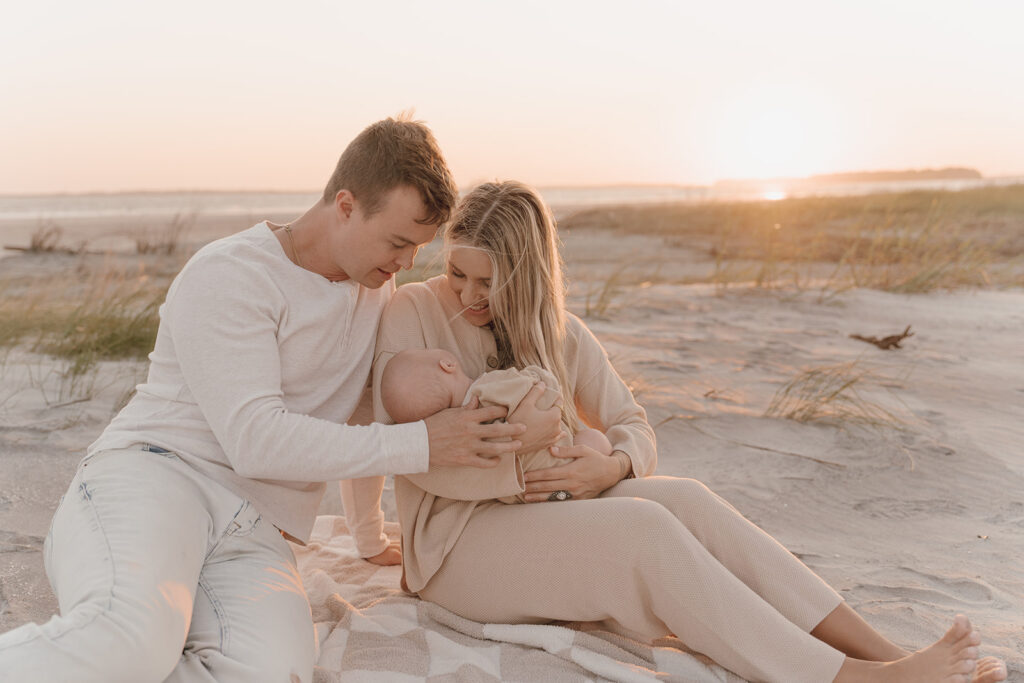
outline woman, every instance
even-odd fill
[[[514,456],[503,457],[498,467],[473,473],[478,489],[472,500],[449,499],[431,490],[438,473],[397,477],[395,487],[402,529],[404,581],[408,590],[468,618],[483,622],[603,621],[609,628],[645,641],[674,632],[684,643],[748,679],[772,681],[1000,681],[1006,676],[1002,663],[990,657],[977,662],[979,637],[965,617],[959,615],[943,639],[912,655],[882,637],[795,557],[697,480],[650,476],[656,465],[654,434],[642,410],[611,366],[601,346],[580,320],[566,311],[554,220],[535,191],[519,183],[508,182],[479,186],[462,201],[445,235],[447,265],[445,275],[399,289],[382,318],[374,367],[375,388],[390,357],[406,348],[441,348],[453,353],[471,378],[493,368],[541,365],[557,378],[563,393],[562,417],[569,425],[589,425],[604,431],[614,448],[610,457],[581,445],[559,449],[567,465],[527,473],[526,500],[571,501],[506,506],[490,499],[523,492]],[[377,420],[391,421],[375,394]],[[526,451],[533,429],[521,438]]]

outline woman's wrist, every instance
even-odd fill
[[[614,460],[615,459],[618,466],[618,481],[633,477],[632,466],[632,462],[628,455],[624,451],[616,450],[611,454]]]

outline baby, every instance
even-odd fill
[[[537,366],[528,366],[520,370],[514,368],[486,372],[473,382],[463,371],[453,353],[438,349],[406,350],[395,355],[386,365],[381,380],[380,393],[384,407],[395,422],[414,422],[447,408],[465,405],[476,395],[481,406],[502,405],[511,414],[535,384],[542,381],[547,385],[544,394],[537,400],[536,407],[540,410],[550,409],[561,396],[557,381],[550,372]],[[611,443],[602,432],[588,427],[578,431],[573,439],[566,437],[554,445],[585,445],[605,455],[611,455]],[[517,454],[522,472],[566,464],[566,460],[556,458],[545,448],[531,453]],[[522,493],[497,499],[509,504],[526,502]],[[563,423],[563,430],[567,435],[573,432]]]

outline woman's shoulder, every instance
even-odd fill
[[[564,351],[567,367],[575,373],[587,373],[586,368],[602,364],[607,354],[603,346],[586,324],[577,316],[567,311],[565,317],[565,326],[566,332],[564,344]]]
[[[593,333],[580,317],[566,310],[565,315],[566,340],[567,350],[577,350],[582,347],[595,344],[600,345]]]
[[[439,303],[439,287],[444,276],[439,275],[424,281],[412,282],[404,284],[397,288],[392,298],[399,301],[410,303]]]
[[[403,312],[440,307],[440,300],[438,294],[437,281],[441,276],[425,281],[407,283],[397,288],[392,296],[388,309],[392,316],[399,311]]]
[[[421,282],[407,283],[396,290],[383,313],[380,327],[382,335],[403,337],[415,329],[421,334],[430,336],[432,331],[445,326],[448,319],[439,296],[437,278]]]

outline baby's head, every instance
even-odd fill
[[[461,405],[472,381],[461,369],[455,356],[449,352],[438,349],[422,350],[405,350],[392,357],[385,367],[381,380],[380,392],[384,407],[395,422],[400,423],[417,421],[444,409]]]

